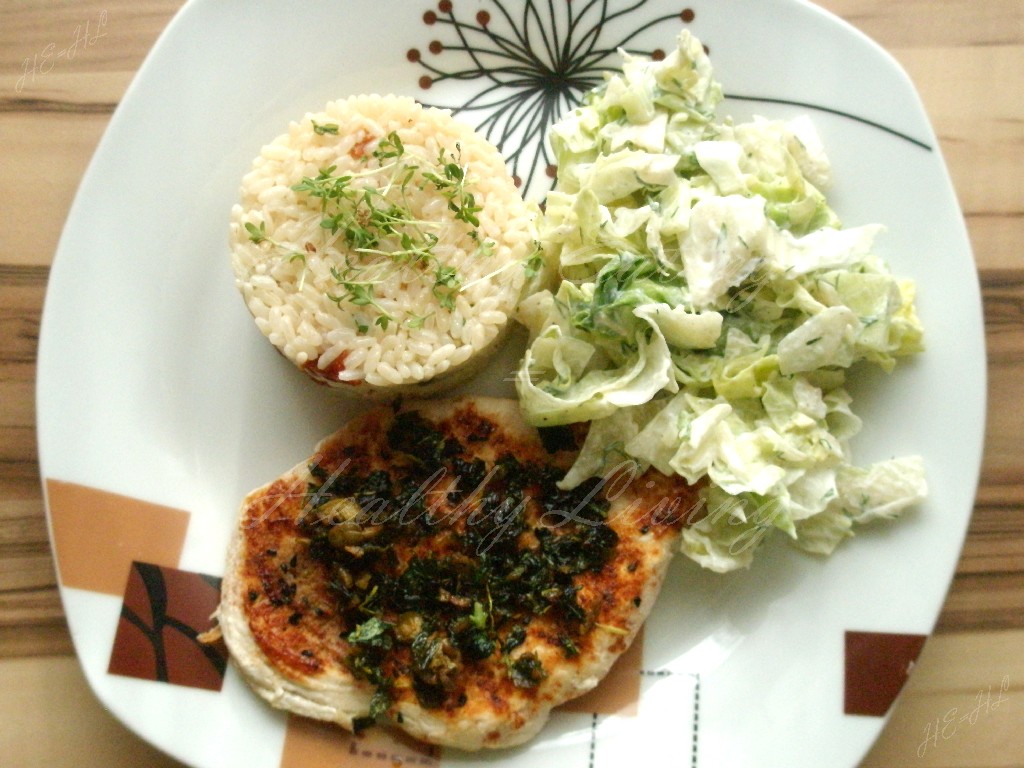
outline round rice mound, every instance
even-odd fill
[[[443,110],[424,107],[408,97],[363,95],[328,103],[322,112],[307,114],[261,150],[241,184],[240,201],[231,210],[230,249],[236,283],[260,331],[287,358],[320,383],[366,394],[423,393],[455,372],[471,373],[503,336],[526,284],[526,265],[535,249],[535,206],[525,203],[496,147]],[[346,185],[356,199],[368,190],[379,210],[393,203],[415,223],[403,223],[389,236],[364,209],[331,228],[326,218],[338,212],[331,202],[300,187],[329,171],[328,177],[352,176]],[[367,245],[347,233],[347,223],[375,230],[379,240]],[[400,234],[409,234],[426,255],[411,256]]]

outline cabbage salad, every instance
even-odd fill
[[[557,184],[547,197],[540,235],[550,264],[558,269],[558,287],[528,296],[519,311],[532,336],[515,381],[524,416],[537,427],[592,422],[580,455],[561,483],[566,489],[628,462],[702,484],[702,505],[683,532],[682,551],[706,568],[721,572],[750,566],[757,544],[777,528],[804,550],[827,555],[861,523],[894,516],[926,495],[922,458],[899,457],[862,468],[852,463],[849,440],[861,427],[844,384],[851,365],[869,362],[891,371],[899,358],[922,350],[922,329],[914,309],[914,283],[894,277],[872,249],[879,225],[844,228],[821,192],[830,182],[830,164],[810,120],[715,121],[722,92],[700,41],[684,29],[676,48],[659,62],[623,53],[623,67],[553,127],[549,138],[557,159]]]

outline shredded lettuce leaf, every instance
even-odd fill
[[[700,42],[684,29],[674,50],[659,62],[625,54],[622,68],[555,125],[549,137],[558,165],[558,184],[548,197],[540,226],[546,256],[562,278],[557,287],[529,296],[518,313],[532,335],[515,380],[525,418],[537,426],[590,422],[586,443],[560,485],[568,489],[627,460],[702,484],[703,514],[683,531],[682,551],[705,567],[722,572],[750,566],[759,542],[779,530],[806,552],[829,554],[861,524],[895,517],[926,496],[925,470],[919,457],[896,458],[864,468],[854,465],[849,442],[861,427],[845,387],[847,371],[866,363],[891,371],[899,359],[922,351],[922,329],[914,309],[914,282],[894,276],[873,248],[881,226],[844,227],[823,194],[832,171],[820,139],[808,118],[785,121],[758,118],[741,124],[715,118],[723,94]]]

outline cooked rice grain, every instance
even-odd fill
[[[242,181],[241,199],[231,212],[230,243],[235,280],[259,329],[290,360],[318,380],[332,385],[365,384],[367,390],[421,385],[493,349],[506,328],[525,285],[525,263],[534,249],[534,207],[525,203],[496,148],[446,112],[424,107],[406,97],[365,95],[329,103],[322,112],[308,114],[263,149]],[[334,165],[333,175],[361,174],[393,161],[376,159],[372,152],[394,131],[404,146],[403,162],[437,172],[439,152],[456,159],[465,172],[465,189],[480,207],[478,227],[459,220],[443,194],[421,178],[401,189],[386,170],[356,179],[355,184],[372,185],[424,223],[438,236],[430,265],[399,265],[393,256],[370,256],[353,251],[341,233],[322,227],[321,200],[292,187]],[[453,267],[460,282],[452,311],[443,307],[436,295],[433,270],[440,265]],[[375,306],[354,302],[337,277],[371,281]],[[266,240],[254,243],[245,225],[261,228]],[[480,241],[494,243],[489,253],[480,251]],[[383,312],[389,317],[386,329],[376,322]]]

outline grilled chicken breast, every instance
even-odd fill
[[[655,600],[695,491],[681,480],[627,466],[566,492],[555,485],[573,461],[578,436],[567,428],[540,431],[523,423],[516,400],[466,398],[371,409],[319,444],[310,459],[245,497],[229,555],[217,618],[232,659],[253,689],[273,706],[357,730],[375,721],[386,721],[427,742],[470,750],[521,744],[541,730],[552,708],[593,688],[629,646]]]

